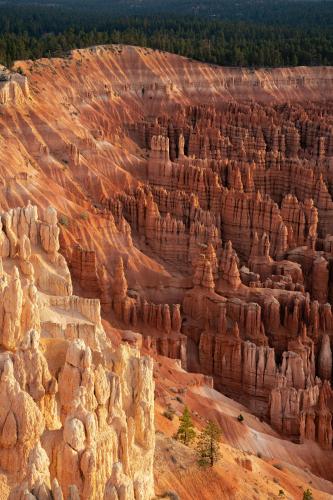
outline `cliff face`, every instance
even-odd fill
[[[141,48],[112,46],[75,51],[67,58],[17,63],[27,77],[27,97],[17,102],[9,101],[1,107],[0,128],[2,143],[0,154],[0,199],[2,207],[9,208],[30,201],[43,208],[51,203],[70,222],[70,230],[64,232],[63,247],[68,242],[68,259],[71,265],[74,240],[85,250],[95,250],[98,262],[104,265],[107,274],[112,274],[115,259],[110,259],[110,248],[118,249],[122,255],[129,255],[127,261],[130,286],[138,281],[152,289],[161,275],[169,287],[173,284],[165,265],[150,258],[135,245],[128,248],[128,227],[118,218],[115,225],[110,213],[101,213],[101,200],[109,198],[111,192],[122,193],[136,188],[138,181],[146,179],[146,154],[141,148],[150,148],[152,135],[168,135],[171,162],[176,158],[182,128],[186,156],[196,155],[197,159],[216,159],[228,157],[238,160],[237,168],[231,169],[222,165],[203,170],[203,184],[212,184],[208,200],[201,186],[198,193],[200,208],[207,209],[207,203],[224,203],[226,211],[234,210],[232,197],[220,200],[215,179],[217,172],[226,188],[233,187],[240,174],[245,192],[270,192],[274,202],[281,203],[281,196],[288,193],[290,182],[299,201],[311,196],[321,212],[320,224],[330,231],[330,214],[325,208],[329,201],[325,192],[326,176],[323,184],[314,176],[308,185],[310,168],[307,161],[299,165],[293,156],[299,141],[307,141],[307,150],[330,154],[329,123],[316,129],[316,107],[307,104],[310,100],[325,100],[332,89],[332,68],[305,68],[250,71],[216,67],[189,61],[177,56]],[[195,117],[196,110],[181,112],[200,103],[222,109],[223,126],[208,113]],[[242,239],[245,251],[249,251],[252,230],[262,230],[249,221],[246,238],[241,238],[236,228],[225,230],[227,239]],[[304,113],[298,105],[281,110],[263,104],[304,101],[308,108]],[[189,195],[193,186],[173,181],[172,190],[186,190]],[[301,224],[296,245],[305,240],[308,226]],[[262,103],[232,108],[229,103],[244,100]],[[199,165],[197,160],[190,168],[196,182]],[[275,233],[269,236],[274,247],[280,224],[277,219]],[[288,155],[286,166],[281,170],[279,154]],[[266,140],[270,151],[264,166],[262,157],[265,147]],[[297,235],[299,220],[287,220]],[[243,213],[251,210],[250,201],[243,200]],[[242,124],[250,115],[252,133]],[[300,117],[303,129],[296,131],[295,124]],[[93,276],[88,289],[98,288]],[[175,119],[169,127],[167,118],[170,112]],[[246,164],[253,163],[253,169],[241,164],[242,158]],[[20,78],[26,81],[22,75],[12,75],[12,79]],[[208,131],[206,140],[199,129]],[[197,236],[202,229],[193,228]],[[184,175],[190,175],[185,164]],[[159,186],[167,188],[164,179]],[[163,121],[154,121],[164,114]],[[264,130],[257,125],[262,121]],[[191,130],[194,121],[198,124]]]
[[[116,351],[102,328],[99,300],[73,296],[71,277],[65,260],[59,253],[59,229],[56,211],[49,206],[40,220],[36,207],[30,204],[0,214],[5,226],[1,229],[0,367],[0,466],[7,479],[9,498],[68,498],[97,499],[106,498],[147,499],[153,497],[154,413],[154,385],[152,377],[152,359],[141,356],[137,350],[122,344]]]
[[[30,96],[29,91],[28,78],[24,76],[19,73],[14,73],[10,72],[4,67],[0,66],[0,105],[8,104],[12,104],[17,105],[25,102]]]
[[[305,68],[262,70],[220,68],[195,62],[177,56],[141,48],[113,46],[74,51],[68,58],[18,62],[26,76],[12,74],[3,84],[0,111],[0,201],[2,207],[0,245],[3,260],[1,312],[1,368],[4,396],[10,403],[1,420],[0,464],[17,499],[26,489],[39,498],[38,488],[75,499],[76,490],[85,498],[148,498],[153,494],[152,467],[154,440],[152,362],[139,354],[139,350],[154,356],[162,366],[170,357],[184,369],[205,374],[204,382],[242,403],[280,434],[299,443],[316,442],[318,460],[332,456],[332,383],[333,139],[332,68]],[[21,423],[21,404],[31,420]],[[128,346],[114,347],[122,338]],[[299,467],[311,461],[307,454]],[[24,484],[17,470],[24,470]]]

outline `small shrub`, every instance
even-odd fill
[[[280,497],[284,497],[285,495],[283,490],[281,489],[280,488],[278,496]]]
[[[159,496],[160,498],[172,500],[180,500],[178,494],[172,491],[167,491],[160,495]]]
[[[80,217],[81,219],[86,221],[87,220],[89,216],[87,212],[82,212],[80,215]]]
[[[24,75],[24,71],[23,70],[20,66],[16,68],[16,72],[22,75]]]
[[[239,422],[243,422],[244,420],[244,418],[242,414],[240,414],[237,418],[237,419]]]
[[[62,214],[59,218],[59,224],[64,226],[67,227],[69,226],[69,221],[67,216],[63,215]]]
[[[303,492],[303,500],[313,500],[314,498],[311,490],[309,488]]]
[[[163,412],[163,416],[171,421],[173,420],[175,414],[175,410],[170,406],[169,405],[168,409]]]
[[[257,452],[257,457],[261,459],[262,457],[262,453],[261,452]]]

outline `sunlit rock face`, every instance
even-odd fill
[[[333,163],[332,102],[326,99],[332,92],[332,68],[285,68],[255,71],[206,65],[169,54],[136,47],[109,46],[73,51],[67,58],[17,62],[24,74],[9,73],[0,85],[0,292],[0,403],[0,467],[8,479],[11,498],[63,498],[147,499],[153,497],[154,409],[153,363],[147,354],[205,376],[201,379],[245,405],[281,435],[297,442],[317,441],[324,456],[332,447],[332,355]]]
[[[80,498],[89,499],[111,498],[111,493],[126,491],[125,499],[148,499],[154,496],[153,474],[154,434],[154,389],[152,359],[141,356],[137,349],[124,344],[115,349],[102,328],[99,301],[72,295],[72,281],[66,262],[59,252],[59,229],[56,209],[47,207],[40,219],[36,206],[29,205],[0,214],[4,222],[1,234],[2,246],[1,274],[0,397],[1,404],[0,415],[0,466],[12,485],[9,498],[72,498],[75,491]]]

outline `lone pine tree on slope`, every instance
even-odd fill
[[[192,420],[189,410],[187,406],[185,406],[183,413],[183,414],[180,418],[180,424],[176,434],[176,439],[180,441],[184,444],[188,446],[195,437],[196,434],[194,430],[194,426]]]
[[[220,458],[221,456],[219,447],[219,443],[221,436],[221,430],[219,426],[215,423],[210,420],[199,436],[197,446],[198,464],[203,467],[208,466],[213,467]]]

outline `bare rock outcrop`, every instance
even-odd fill
[[[13,498],[153,498],[152,466],[154,442],[152,362],[137,351],[179,359],[171,364],[207,375],[221,391],[247,405],[258,416],[267,420],[278,432],[297,441],[312,440],[329,451],[332,447],[332,411],[333,189],[333,105],[327,97],[332,86],[330,68],[301,68],[252,71],[206,66],[170,55],[131,47],[97,47],[73,53],[69,58],[22,63],[32,85],[31,102],[26,78],[9,72],[0,89],[2,109],[0,161],[1,208],[0,221],[0,388],[7,405],[0,420],[0,467],[6,474]],[[29,193],[43,209],[28,203]],[[10,208],[24,201],[26,207]],[[94,76],[85,70],[92,64]],[[54,85],[56,73],[61,84]]]
[[[154,494],[153,471],[154,441],[154,389],[152,360],[141,356],[137,349],[124,344],[116,351],[102,329],[99,300],[95,299],[82,299],[71,294],[72,285],[66,262],[59,253],[59,231],[56,211],[50,208],[46,210],[44,222],[39,220],[36,208],[30,205],[22,209],[16,209],[2,215],[4,222],[1,241],[8,242],[10,251],[3,251],[1,270],[2,299],[0,303],[1,318],[0,389],[0,465],[3,472],[9,476],[12,487],[10,499],[69,498],[96,499],[104,497],[114,484],[122,493],[125,484],[128,499],[151,499]],[[119,263],[115,281],[115,295],[119,300],[126,299],[127,285]],[[179,309],[175,308],[173,316],[165,309],[162,327],[167,332],[174,327],[179,333]]]

